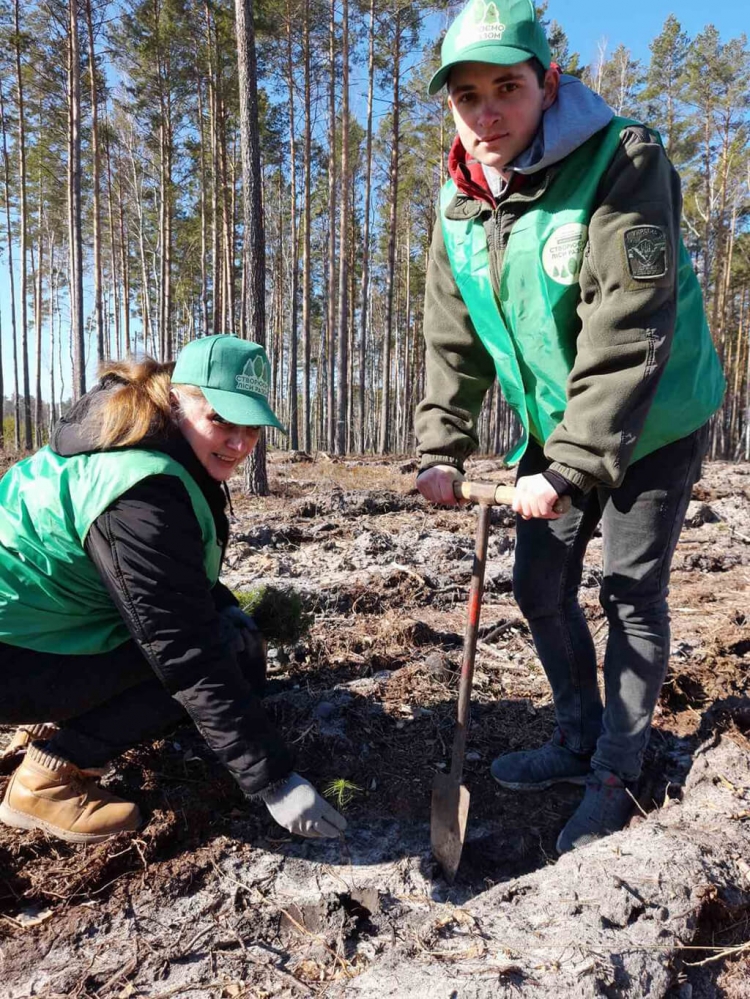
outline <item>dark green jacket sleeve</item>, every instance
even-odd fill
[[[575,362],[567,383],[567,403],[563,420],[547,440],[544,453],[552,462],[551,468],[584,490],[599,484],[613,488],[621,484],[669,356],[676,320],[676,268],[680,238],[681,195],[679,178],[659,143],[642,127],[626,129],[618,152],[599,188],[598,207],[591,218],[588,243],[580,278],[581,299],[578,312],[582,325],[578,338]],[[668,266],[666,276],[654,279],[634,278],[626,254],[626,233],[642,225],[658,226],[666,236]]]
[[[463,461],[478,447],[477,422],[485,393],[493,383],[495,376],[494,364],[475,332],[466,307],[458,291],[444,244],[439,216],[433,232],[426,284],[424,317],[425,359],[425,394],[416,411],[415,426],[421,470],[437,464],[449,464],[463,470]]]

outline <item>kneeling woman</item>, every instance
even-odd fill
[[[108,762],[126,749],[155,737],[188,716],[248,797],[262,799],[275,819],[290,832],[311,837],[337,836],[347,823],[292,767],[290,753],[259,701],[266,672],[261,638],[218,577],[229,529],[225,512],[225,483],[257,443],[260,426],[281,426],[268,404],[269,364],[262,346],[225,334],[192,341],[181,352],[174,368],[149,360],[113,364],[56,427],[50,445],[8,470],[0,484],[0,723],[58,723],[50,738],[32,743],[9,785],[0,809],[2,823],[26,829],[38,828],[70,842],[93,842],[139,826],[138,806],[113,796],[95,782]]]

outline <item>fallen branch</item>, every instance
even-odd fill
[[[226,988],[227,983],[225,979],[224,981],[214,981],[206,983],[185,984],[185,983],[180,984],[164,992],[150,995],[148,999],[169,999],[169,997],[182,994],[187,992],[205,989],[212,990],[221,988],[222,990]]]
[[[711,950],[716,952],[711,956],[699,962],[685,962],[686,966],[691,967],[699,967],[722,959],[726,957],[739,954],[744,952],[750,950],[750,940],[736,947],[724,948],[702,947],[694,945],[681,947],[679,949]]]
[[[103,995],[109,988],[113,986],[122,979],[126,979],[138,968],[138,963],[137,944],[136,947],[136,954],[123,966],[108,979],[97,991]]]

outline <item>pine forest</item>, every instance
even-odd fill
[[[0,7],[1,251],[3,448],[15,452],[39,446],[60,414],[92,384],[98,361],[143,352],[167,361],[192,337],[232,331],[265,343],[273,366],[272,404],[290,432],[270,434],[271,447],[343,453],[409,453],[414,449],[413,414],[423,388],[422,300],[435,208],[454,131],[444,96],[427,97],[427,82],[439,63],[440,34],[456,9],[414,0],[142,0],[3,0]],[[602,95],[617,112],[656,127],[683,180],[683,234],[701,283],[711,328],[728,380],[725,402],[713,425],[712,456],[731,460],[750,459],[750,50],[745,36],[724,39],[710,23],[693,38],[670,15],[643,62],[612,38],[586,66],[543,4],[554,59]],[[497,391],[484,401],[481,438],[487,450],[503,451],[515,434],[511,413]]]

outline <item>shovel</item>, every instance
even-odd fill
[[[459,690],[457,723],[453,743],[450,773],[436,774],[433,783],[431,810],[431,839],[432,851],[449,883],[453,883],[459,866],[465,835],[470,799],[469,791],[462,783],[462,779],[469,718],[469,710],[484,582],[491,510],[492,505],[512,505],[515,487],[492,484],[461,481],[453,483],[456,497],[479,503],[478,519]],[[555,512],[564,513],[571,507],[570,497],[562,497],[555,505]]]

